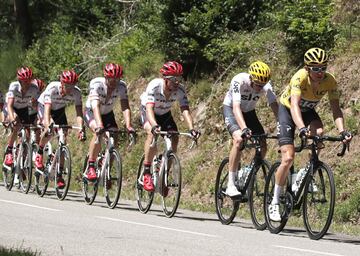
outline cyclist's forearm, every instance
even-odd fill
[[[123,111],[123,114],[125,122],[126,128],[128,128],[128,130],[131,126],[132,128],[131,123],[131,113],[130,109],[127,109]]]
[[[187,125],[189,129],[190,130],[194,129],[193,124],[193,120],[189,110],[184,110],[183,113],[184,118]]]
[[[76,106],[76,110],[77,118],[76,117],[77,121],[77,125],[80,127],[83,127],[84,123],[83,119],[82,106],[81,104],[80,106]]]
[[[147,119],[151,126],[157,125],[157,122],[156,121],[153,107],[151,105],[147,104],[146,109],[146,115]]]
[[[291,109],[290,110],[292,118],[295,124],[299,129],[305,127],[305,125],[302,118],[300,107],[295,105],[291,105]]]

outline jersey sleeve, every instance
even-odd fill
[[[100,100],[100,97],[101,83],[96,83],[96,82],[92,84],[90,84],[89,93],[88,97],[90,101],[96,100]]]
[[[14,98],[15,96],[15,92],[17,89],[17,88],[16,84],[12,83],[11,85],[10,83],[9,89],[6,95],[6,98]]]
[[[241,101],[241,89],[240,91],[241,84],[240,82],[234,79],[231,82],[231,88],[232,102],[235,103],[239,103],[240,105]]]
[[[49,89],[44,91],[44,104],[52,104],[52,96],[53,88],[49,88]]]
[[[155,87],[153,83],[154,82],[150,82],[146,89],[145,94],[145,100],[146,104],[156,105],[155,104]]]
[[[301,94],[301,85],[302,79],[299,75],[299,73],[296,73],[292,78],[290,81],[289,88],[290,86],[290,97],[294,95],[296,96],[300,96]]]
[[[183,86],[180,86],[178,89],[179,93],[178,94],[178,100],[181,108],[186,107],[190,106],[189,105],[189,102],[187,96],[187,94]]]
[[[126,84],[123,82],[121,82],[119,87],[120,95],[120,100],[128,100],[128,94]]]
[[[74,98],[75,106],[82,106],[82,101],[81,92],[80,88],[76,87],[75,87],[74,91],[75,89]]]
[[[273,88],[271,84],[272,83],[268,83],[265,87],[264,90],[265,88],[267,100],[269,105],[277,101],[276,96],[273,90]]]
[[[328,96],[329,100],[338,100],[340,97],[340,93],[338,89],[337,83],[333,75],[329,74],[328,74],[330,77],[332,81],[331,80],[331,85],[328,91]]]

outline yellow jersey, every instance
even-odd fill
[[[284,105],[289,109],[291,105],[290,100],[292,95],[297,95],[301,96],[300,107],[301,111],[304,112],[315,108],[325,94],[328,93],[329,100],[339,99],[339,94],[336,81],[334,77],[331,73],[326,72],[324,78],[316,89],[312,86],[308,72],[303,68],[296,72],[292,78],[289,84],[282,93],[280,99],[280,103]]]

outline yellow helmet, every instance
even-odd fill
[[[269,66],[263,62],[259,61],[256,61],[251,64],[249,68],[249,73],[253,81],[261,83],[267,83],[270,79],[270,77],[271,75]]]
[[[328,56],[324,50],[320,48],[310,48],[304,55],[304,61],[305,65],[322,65],[320,64],[326,65],[328,61]]]

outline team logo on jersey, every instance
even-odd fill
[[[256,101],[261,97],[258,95],[253,96],[253,94],[249,93],[251,94],[245,95],[241,95],[241,100],[245,100],[249,101],[253,100],[251,101]]]

